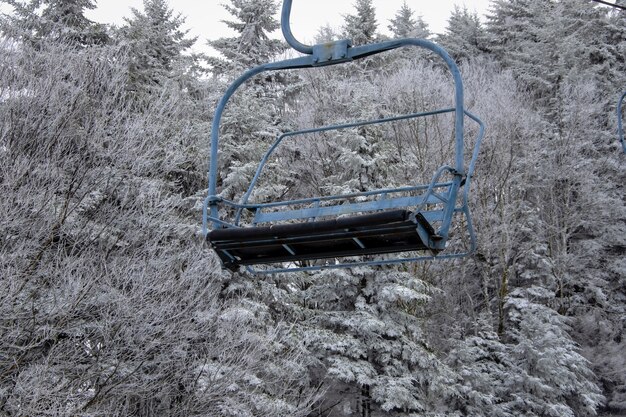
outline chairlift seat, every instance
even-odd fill
[[[436,232],[421,213],[398,209],[393,210],[334,219],[266,226],[215,229],[208,233],[207,240],[221,259],[226,268],[236,271],[241,266],[281,262],[294,263],[311,260],[414,251],[433,250],[420,236],[418,228],[427,234],[431,240],[437,240]]]
[[[348,268],[358,265],[386,265],[432,259],[449,259],[462,257],[472,252],[476,245],[468,204],[470,183],[485,127],[480,119],[465,109],[461,73],[454,60],[443,48],[428,40],[412,38],[396,39],[370,44],[353,46],[350,40],[343,39],[311,46],[300,43],[293,37],[289,23],[292,0],[283,0],[281,27],[288,44],[303,55],[250,68],[233,81],[217,104],[212,122],[208,193],[203,206],[203,234],[226,268],[235,270],[244,265],[249,272],[267,274],[276,272],[309,271],[331,268]],[[265,152],[247,189],[238,202],[227,200],[218,193],[219,141],[221,121],[227,104],[237,89],[250,79],[267,71],[292,70],[342,64],[402,47],[416,47],[426,49],[438,56],[445,62],[454,83],[454,107],[428,109],[370,120],[357,120],[339,124],[304,128],[282,132]],[[303,135],[342,130],[449,114],[454,117],[454,163],[443,165],[435,172],[429,184],[414,184],[410,182],[399,187],[364,191],[349,194],[313,197],[297,195],[296,200],[259,203],[250,201],[259,178],[269,159],[282,142]],[[452,245],[453,251],[445,250],[455,216],[465,219],[464,224],[455,219],[455,224],[465,228],[469,242],[465,247]],[[466,116],[474,121],[479,129],[471,156],[467,161],[464,142],[464,120]],[[403,252],[422,252],[414,255],[397,255]],[[260,270],[252,267],[258,264],[265,264]],[[393,253],[397,256],[372,256]],[[244,211],[253,216],[241,216]]]

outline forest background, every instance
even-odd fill
[[[14,416],[378,416],[577,416],[626,414],[626,249],[625,158],[616,136],[616,103],[626,84],[626,11],[587,0],[493,0],[485,24],[467,9],[455,8],[442,35],[433,35],[407,2],[390,22],[378,22],[370,0],[357,0],[343,27],[320,27],[318,41],[349,36],[357,45],[382,39],[378,28],[388,25],[394,37],[426,37],[444,46],[461,66],[468,109],[483,118],[487,126],[470,202],[478,237],[477,252],[462,260],[260,277],[223,271],[200,233],[212,110],[231,80],[252,65],[293,55],[282,42],[267,36],[278,29],[276,0],[231,0],[226,4],[236,36],[210,41],[220,57],[188,53],[195,41],[184,32],[184,17],[175,14],[164,0],[148,0],[119,27],[96,24],[85,17],[94,0],[0,0],[15,11],[0,19],[0,416]],[[241,196],[263,152],[278,132],[306,126],[399,114],[450,103],[450,78],[439,62],[426,52],[398,52],[341,67],[279,73],[256,79],[232,100],[223,123],[220,190],[228,199]],[[265,201],[301,193],[327,194],[428,181],[434,169],[451,158],[450,123],[443,115],[427,123],[407,122],[388,130],[373,128],[349,130],[334,140],[287,146],[272,163],[254,198]]]

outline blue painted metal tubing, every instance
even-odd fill
[[[303,44],[296,39],[292,33],[289,22],[290,22],[290,17],[292,4],[292,0],[283,0],[283,6],[281,16],[281,27],[283,35],[288,44],[293,48],[298,51],[305,54],[313,54],[313,47]]]
[[[624,118],[623,113],[623,104],[625,100],[626,96],[626,91],[621,96],[618,102],[617,110],[617,114],[618,136],[620,141],[624,152],[626,153],[626,140],[624,136],[624,132],[623,121]]]

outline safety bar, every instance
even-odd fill
[[[263,213],[260,206],[254,218],[254,224],[289,220],[308,219],[317,220],[323,217],[336,216],[358,212],[368,212],[409,207],[418,207],[427,204],[447,203],[447,199],[443,196],[438,194],[426,193],[427,194],[407,197],[390,198],[372,201],[352,203],[351,204],[327,206],[318,206],[288,210],[276,212]],[[423,210],[415,209],[417,213]]]
[[[356,122],[347,124],[334,125],[288,132],[278,136],[276,140],[267,151],[260,162],[258,167],[248,189],[240,201],[239,206],[245,208],[252,192],[255,187],[262,172],[270,157],[285,138],[301,135],[335,130],[339,130],[361,126],[380,124],[389,122],[405,120],[425,116],[435,115],[454,112],[455,108],[449,108],[434,111],[415,113],[407,115],[397,116],[374,120]],[[472,176],[480,148],[480,141],[483,137],[485,128],[483,122],[476,116],[467,111],[464,113],[479,125],[479,133],[476,146],[474,148],[472,157],[465,176],[469,179]],[[239,217],[238,215],[234,223],[237,224]]]
[[[428,185],[424,184],[419,185],[394,188],[381,189],[340,195],[311,197],[303,199],[266,203],[254,204],[243,204],[226,199],[218,198],[217,202],[230,207],[238,211],[243,210],[252,210],[282,207],[288,206],[313,204],[329,202],[381,195],[397,193],[406,193],[427,190],[425,194],[434,194],[433,190],[440,188],[448,188],[454,183],[450,182],[442,182]],[[205,236],[208,232],[208,221],[218,223],[222,226],[227,227],[239,227],[237,222],[230,223],[221,220],[208,214],[208,209],[210,205],[210,199],[208,196],[203,203],[203,233]]]
[[[389,122],[405,120],[423,116],[434,115],[453,112],[453,108],[427,112],[423,112],[374,120],[365,121],[307,129],[285,133],[279,136],[263,157],[260,163],[248,189],[241,200],[241,204],[246,204],[264,168],[270,157],[283,140],[283,139],[296,136],[314,133],[324,132],[334,130],[340,130],[362,126],[381,124]]]

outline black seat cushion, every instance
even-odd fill
[[[407,210],[392,210],[377,213],[344,217],[336,219],[266,226],[222,229],[212,230],[206,238],[228,269],[236,270],[241,265],[248,265],[281,262],[296,262],[319,259],[411,251],[428,249],[427,244],[422,241],[417,233],[417,226],[419,222],[430,235],[434,234],[434,230],[423,216],[419,213],[414,214]]]

